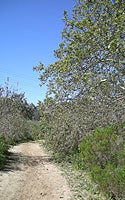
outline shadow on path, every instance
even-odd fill
[[[22,166],[23,164],[24,168],[29,166],[32,167],[48,162],[51,162],[53,159],[48,156],[26,156],[20,153],[15,153],[9,152],[8,154],[8,158],[4,167],[1,171],[5,172],[14,171],[19,171],[17,170],[21,171],[23,170],[21,166]]]

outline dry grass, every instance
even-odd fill
[[[85,172],[81,170],[77,170],[72,167],[72,165],[66,163],[62,165],[64,166],[62,167],[68,180],[72,193],[72,195],[71,200],[107,200],[107,198],[97,190],[97,185],[96,185],[93,183],[91,181],[89,177],[86,172]]]

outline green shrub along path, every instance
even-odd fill
[[[118,126],[120,127],[111,126],[101,129],[96,129],[92,134],[85,137],[81,142],[79,146],[80,154],[82,161],[81,160],[82,167],[88,171],[92,179],[98,186],[101,191],[105,191],[110,196],[115,199],[124,199],[125,197],[125,142],[123,139],[123,128],[125,125],[122,124]]]
[[[3,167],[8,155],[8,151],[7,151],[10,147],[12,145],[25,141],[37,139],[40,132],[39,123],[39,114],[38,110],[36,106],[32,104],[28,104],[25,98],[24,94],[20,94],[16,92],[9,88],[9,83],[5,83],[8,84],[3,87],[1,85],[0,90],[0,169]]]

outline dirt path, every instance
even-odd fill
[[[25,143],[14,147],[10,150],[11,155],[9,160],[4,170],[0,172],[0,200],[58,200],[62,199],[65,200],[69,200],[70,198],[70,191],[66,180],[62,174],[62,172],[53,164],[52,163],[51,159],[40,145],[39,143]]]

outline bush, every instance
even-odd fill
[[[28,131],[29,135],[32,140],[36,140],[43,139],[43,135],[41,125],[42,124],[38,121],[28,120],[27,123],[28,127]]]
[[[15,92],[10,89],[9,90],[8,84],[4,87],[0,87],[0,166],[1,168],[4,164],[7,156],[7,151],[10,145],[13,145],[18,143],[35,139],[35,129],[34,131],[30,124],[29,126],[28,119],[33,118],[38,118],[38,115],[37,108],[32,104],[29,105],[24,98],[24,95],[15,93]],[[38,126],[34,124],[32,127],[34,126],[34,129]],[[38,135],[38,131],[37,129],[37,133]]]
[[[9,147],[9,145],[5,143],[4,139],[1,137],[0,138],[0,170],[2,168],[5,162],[6,158],[7,151]]]
[[[117,126],[117,133],[116,130],[116,126],[108,126],[108,127],[101,129],[96,129],[92,134],[85,137],[82,141],[79,146],[80,154],[81,155],[83,168],[88,170],[89,171],[92,178],[98,185],[99,189],[107,193],[115,199],[121,199],[125,198],[125,184],[124,179],[125,181],[125,143],[121,134],[120,129],[121,126]]]
[[[92,166],[90,174],[92,179],[98,186],[99,190],[103,191],[106,194],[108,194],[108,197],[111,197],[111,199],[119,200],[123,200],[125,197],[125,168],[124,166],[114,167],[114,165],[110,163],[105,166],[105,169],[102,169],[98,166]]]

